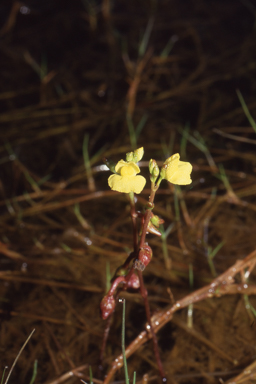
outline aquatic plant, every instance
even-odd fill
[[[155,196],[160,184],[164,179],[173,184],[180,185],[189,185],[192,181],[190,177],[192,166],[189,162],[181,162],[179,154],[175,154],[167,159],[160,170],[156,160],[152,159],[149,162],[149,169],[151,186],[149,200],[141,213],[136,210],[134,193],[140,193],[146,184],[146,180],[143,176],[139,175],[140,169],[137,164],[142,158],[144,154],[144,150],[142,147],[126,154],[126,161],[121,160],[114,166],[108,167],[115,173],[108,178],[108,183],[111,189],[128,195],[131,209],[130,211],[133,229],[133,250],[122,265],[118,267],[111,281],[111,286],[108,292],[103,298],[100,305],[102,318],[105,319],[109,318],[114,312],[117,298],[122,290],[133,289],[139,289],[144,301],[148,324],[148,329],[151,333],[154,346],[154,351],[159,371],[164,382],[165,376],[159,352],[157,340],[151,322],[151,316],[148,298],[148,294],[143,281],[143,277],[142,273],[151,261],[153,254],[152,250],[146,241],[146,234],[151,233],[161,237],[159,227],[165,221],[153,213]],[[140,229],[138,234],[137,227],[137,220],[140,219]]]

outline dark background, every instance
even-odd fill
[[[214,277],[209,266],[209,253],[222,244],[213,260],[217,276],[255,249],[255,184],[256,178],[255,133],[237,94],[239,90],[252,116],[256,119],[256,31],[255,26],[256,4],[249,0],[209,0],[85,1],[32,1],[22,2],[2,0],[0,4],[0,339],[0,374],[6,365],[10,367],[32,329],[37,330],[21,355],[9,382],[30,383],[34,362],[39,361],[35,383],[79,383],[81,378],[88,382],[88,365],[92,366],[95,383],[101,382],[110,365],[120,352],[121,307],[117,306],[108,342],[102,371],[98,371],[98,361],[105,322],[100,318],[99,304],[106,288],[106,265],[112,275],[133,248],[128,203],[124,196],[110,191],[107,184],[108,172],[102,171],[103,157],[117,161],[135,147],[144,146],[145,154],[141,166],[142,174],[148,179],[147,163],[152,157],[160,163],[178,151],[182,160],[193,164],[192,184],[178,190],[164,181],[156,198],[155,212],[165,219],[165,230],[172,224],[167,246],[172,268],[167,270],[162,240],[149,236],[155,256],[145,272],[145,280],[153,313],[171,306],[170,286],[175,300],[180,300],[191,292],[211,282]],[[224,381],[240,373],[255,360],[255,350],[254,297],[233,294],[200,302],[194,306],[194,333],[186,327],[187,309],[181,310],[158,334],[161,356],[170,383],[218,383],[220,377]],[[124,293],[127,303],[126,344],[130,343],[144,327],[146,319],[143,304],[138,293]],[[152,382],[157,382],[157,370],[152,345],[148,342],[128,360],[129,371],[137,371],[138,383],[146,372]],[[138,209],[148,200],[150,181],[139,197]],[[67,372],[84,364],[79,377],[62,378]],[[180,219],[174,209],[175,195],[179,202]],[[252,265],[252,274],[248,281],[254,288],[255,277]],[[189,284],[189,269],[194,271],[193,285]],[[116,378],[123,381],[124,375],[121,369]],[[239,275],[236,284],[244,280]],[[223,350],[227,358],[219,354]]]

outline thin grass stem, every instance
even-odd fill
[[[143,57],[145,54],[148,44],[149,39],[151,34],[154,22],[154,18],[152,16],[148,21],[148,23],[144,34],[139,47],[139,57]]]
[[[187,320],[187,324],[188,328],[193,328],[193,303],[192,303],[188,305]],[[192,292],[194,284],[194,277],[193,270],[193,266],[190,262],[189,267],[189,280],[190,292]]]
[[[145,113],[142,117],[137,126],[135,131],[136,137],[137,141],[138,139],[140,134],[146,123],[148,118],[148,114]]]
[[[125,383],[128,384],[129,384],[129,379],[127,363],[126,355],[125,350],[125,299],[120,299],[123,305],[122,318],[122,330],[121,341],[123,358],[123,362],[125,377]]]
[[[89,370],[90,384],[93,384],[93,375],[91,366],[89,366]]]
[[[39,361],[35,360],[34,364],[32,377],[31,380],[29,384],[33,384],[35,380],[37,375],[37,370],[38,362]]]
[[[83,147],[83,152],[84,164],[86,171],[88,182],[88,187],[91,192],[92,192],[96,190],[94,179],[92,175],[91,162],[90,163],[89,152],[89,134],[87,134],[84,136]]]
[[[134,150],[137,146],[137,140],[135,128],[131,117],[128,113],[126,118],[129,134],[130,140],[132,149]]]
[[[12,372],[20,356],[30,339],[35,331],[35,330],[34,328],[23,345],[20,350],[12,365],[8,375],[4,384],[7,384],[11,375]]]
[[[188,134],[190,127],[189,123],[186,123],[184,129],[183,127],[183,132],[181,140],[180,149],[181,157],[184,159],[186,159],[186,151],[188,136]]]
[[[178,36],[176,35],[175,35],[171,36],[171,37],[167,43],[165,47],[162,51],[160,55],[161,58],[166,59],[169,55],[171,51],[173,48],[174,44],[178,41]]]
[[[4,367],[4,368],[1,380],[1,384],[3,384],[4,376],[5,376],[5,372],[8,367]]]
[[[77,218],[79,222],[83,228],[88,230],[90,227],[90,226],[86,220],[82,215],[80,211],[80,207],[79,203],[76,203],[74,206],[74,213]]]
[[[240,91],[241,90],[236,90],[236,92],[238,96],[240,102],[242,106],[244,113],[246,116],[251,125],[254,130],[255,134],[256,132],[256,123],[251,114],[243,97]]]
[[[162,245],[162,249],[165,265],[167,270],[169,270],[171,269],[171,265],[172,263],[168,253],[167,238],[171,232],[171,231],[173,227],[173,223],[171,223],[167,228],[165,232],[164,229],[163,225],[160,225],[159,229],[162,235],[161,237]]]

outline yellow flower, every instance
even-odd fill
[[[134,192],[139,194],[145,186],[146,180],[143,176],[137,175],[140,171],[140,169],[136,163],[132,162],[125,162],[123,159],[116,164],[115,168],[116,174],[111,175],[108,179],[108,183],[111,189],[119,192],[126,193]]]
[[[187,185],[191,183],[192,181],[190,177],[190,175],[192,171],[192,165],[188,162],[183,162],[179,160],[180,156],[179,154],[174,154],[165,161],[163,168],[163,178],[167,180],[173,184],[180,185]]]

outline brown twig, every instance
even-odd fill
[[[141,81],[141,77],[144,69],[149,60],[152,55],[153,51],[150,47],[143,57],[138,62],[136,66],[134,77],[131,82],[130,85],[129,89],[127,93],[128,106],[127,109],[127,117],[128,115],[131,119],[132,118],[134,111],[136,102],[136,98],[138,90],[139,85]]]
[[[239,294],[243,293],[240,285],[234,285],[234,276],[245,268],[250,266],[255,261],[256,255],[256,251],[252,251],[244,260],[239,260],[221,275],[212,281],[212,283],[204,287],[199,289],[176,302],[173,306],[168,308],[152,317],[152,324],[155,334],[168,322],[172,319],[174,313],[183,308],[187,307],[189,304],[194,303],[213,297],[218,297],[230,293],[230,286],[232,290],[236,290]],[[152,338],[152,334],[150,334],[146,331],[142,331],[126,349],[126,355],[127,359],[131,355],[148,340]],[[119,355],[112,364],[112,366],[104,381],[104,384],[108,384],[117,370],[121,368],[123,364],[123,356]],[[247,290],[249,286],[244,287],[248,294],[250,293]]]

